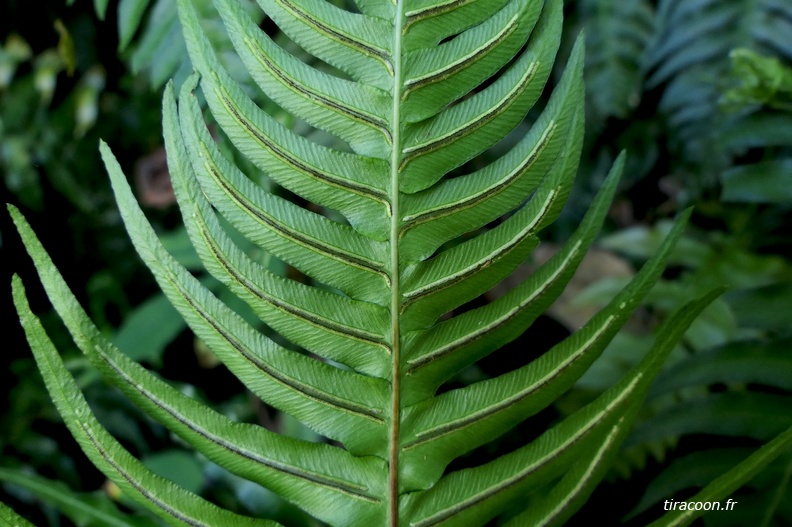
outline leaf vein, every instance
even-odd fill
[[[476,119],[463,124],[445,134],[424,143],[405,148],[402,153],[408,154],[401,163],[405,166],[414,159],[421,156],[437,150],[476,131],[507,110],[522,91],[533,79],[538,70],[539,62],[534,60],[528,67],[517,85],[513,87],[501,101],[482,114]]]
[[[470,195],[459,201],[445,204],[412,215],[404,216],[404,225],[401,235],[403,236],[407,230],[432,220],[441,218],[472,207],[485,200],[506,190],[521,176],[532,167],[538,158],[547,147],[558,125],[552,120],[532,150],[520,164],[506,176],[497,183]]]
[[[575,256],[581,245],[582,241],[577,241],[567,257],[548,279],[531,294],[517,305],[489,324],[470,333],[437,349],[423,355],[407,361],[410,366],[407,373],[408,375],[413,373],[420,368],[449,354],[463,346],[473,342],[500,328],[514,318],[529,304],[544,293],[555,282]]]
[[[402,93],[402,101],[413,91],[426,86],[443,80],[455,74],[469,65],[480,57],[487,54],[512,34],[515,30],[517,26],[518,15],[514,14],[509,21],[499,32],[483,45],[470,53],[450,62],[439,69],[405,81],[405,88]]]
[[[392,136],[384,120],[358,110],[325,95],[295,80],[289,76],[269,58],[262,48],[247,37],[245,40],[249,48],[259,60],[260,64],[268,70],[285,86],[301,94],[307,98],[316,101],[340,114],[345,115],[356,121],[372,127],[384,135],[388,143],[392,143]]]
[[[472,275],[488,267],[517,246],[529,236],[549,212],[557,196],[557,192],[553,190],[548,193],[547,199],[536,217],[529,224],[506,243],[475,264],[404,294],[407,301],[403,303],[402,312],[408,306],[421,298],[452,286],[463,281]]]

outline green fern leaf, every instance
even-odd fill
[[[438,389],[458,372],[520,335],[563,291],[603,223],[625,163],[620,156],[577,230],[556,255],[508,294],[488,305],[458,315],[454,311],[504,279],[532,252],[541,231],[559,216],[573,184],[583,140],[583,39],[576,42],[560,82],[528,134],[501,158],[471,170],[468,163],[510,134],[542,94],[560,44],[562,0],[526,1],[359,0],[356,13],[319,0],[260,0],[261,7],[295,43],[342,73],[335,75],[297,60],[262,32],[236,1],[215,0],[241,59],[266,95],[295,116],[343,141],[350,148],[324,146],[290,130],[257,105],[222,66],[191,0],[178,0],[179,14],[195,73],[177,93],[171,84],[164,92],[163,128],[173,186],[192,242],[204,266],[276,333],[320,359],[280,346],[218,299],[165,249],[139,207],[116,160],[105,143],[100,147],[129,236],[162,290],[195,333],[255,395],[343,447],[280,436],[257,426],[237,423],[181,393],[128,358],[93,326],[18,210],[10,209],[51,301],[83,354],[126,396],[209,459],[233,473],[271,489],[316,518],[331,525],[387,525],[391,526],[484,525],[507,509],[514,510],[531,491],[556,485],[540,506],[511,518],[511,525],[557,524],[574,513],[596,484],[624,438],[663,361],[697,315],[721,292],[717,290],[685,305],[668,319],[649,355],[609,390],[523,447],[477,467],[446,473],[452,460],[501,436],[510,428],[551,404],[584,373],[625,323],[660,276],[688,216],[685,212],[650,261],[616,297],[584,327],[534,362],[502,376],[437,395]],[[170,523],[196,525],[270,525],[223,511],[149,472],[101,428],[26,301],[19,278],[13,284],[18,310],[50,393],[69,428],[94,462],[123,489]],[[213,141],[199,103],[199,89],[213,117],[234,146],[274,182],[315,205],[308,209],[257,186],[227,159]],[[234,242],[227,225],[314,281],[306,284],[279,276],[247,256]]]
[[[34,527],[28,521],[21,517],[6,505],[0,502],[0,521],[9,527]]]
[[[232,523],[252,527],[262,527],[277,525],[272,522],[250,519],[226,511],[152,473],[119,444],[99,423],[91,412],[75,381],[66,368],[37,318],[30,311],[21,280],[16,276],[13,283],[15,304],[21,315],[21,321],[48,389],[59,411],[70,430],[94,464],[101,468],[118,486],[157,515],[175,525],[204,526],[217,526]]]

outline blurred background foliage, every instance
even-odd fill
[[[676,212],[693,205],[693,221],[676,251],[664,280],[653,290],[646,305],[588,373],[557,404],[504,436],[496,446],[482,448],[454,463],[450,469],[479,464],[516,445],[598,395],[641,358],[659,324],[682,299],[724,283],[731,289],[694,324],[654,387],[641,418],[604,483],[570,524],[588,525],[593,516],[608,524],[645,525],[662,513],[662,500],[684,499],[792,423],[792,38],[792,1],[775,0],[565,0],[567,52],[579,31],[587,31],[587,133],[577,187],[562,217],[512,280],[519,280],[549,256],[577,224],[615,157],[625,148],[629,153],[626,177],[599,245],[584,261],[568,291],[524,336],[455,378],[445,389],[497,375],[531,360],[579,326],[611,298],[657,247]],[[184,391],[237,419],[314,441],[325,440],[257,400],[189,332],[138,262],[124,232],[96,149],[99,137],[113,145],[168,249],[218,295],[264,331],[278,338],[203,270],[175,211],[161,139],[159,95],[168,78],[180,83],[190,71],[173,0],[40,0],[6,0],[0,8],[0,176],[3,200],[22,207],[64,275],[99,326],[128,354],[157,371]],[[89,464],[63,425],[48,399],[6,293],[2,298],[5,324],[0,429],[0,498],[40,526],[156,525]],[[26,278],[35,310],[41,313],[102,423],[152,469],[233,510],[274,518],[289,526],[317,525],[268,491],[231,475],[191,451],[104,384],[73,346],[48,305],[6,214],[0,218],[0,277],[7,285],[14,271]],[[734,497],[740,504],[731,512],[705,515],[702,526],[792,525],[792,453],[773,464]],[[333,140],[292,117],[257,92],[235,55],[210,0],[196,0],[206,27],[227,69],[269,113],[320,143]],[[217,142],[255,181],[287,196],[247,163],[217,134]],[[250,11],[282,46],[309,59],[266,20],[252,0],[243,1]],[[277,272],[300,280],[305,278],[248,244],[242,248]],[[498,288],[461,309],[484,304],[500,293]],[[524,131],[538,114],[533,110],[518,131]]]

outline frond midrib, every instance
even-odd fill
[[[390,307],[391,313],[392,372],[391,377],[391,418],[389,440],[389,485],[388,524],[392,527],[399,527],[399,462],[401,406],[401,338],[400,321],[401,313],[400,290],[400,264],[399,245],[401,228],[400,207],[400,183],[399,178],[401,163],[401,143],[402,55],[401,50],[404,0],[396,0],[393,34],[393,56],[391,62],[393,69],[391,136],[390,183],[390,232],[389,237],[391,297]]]

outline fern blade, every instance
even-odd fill
[[[564,203],[566,197],[561,189],[568,188],[574,177],[576,166],[571,160],[578,156],[580,140],[568,144],[561,154],[560,161],[554,165],[528,203],[498,226],[441,253],[427,262],[419,263],[407,270],[404,286],[404,301],[402,307],[405,320],[416,319],[423,322],[408,324],[407,329],[424,326],[446,312],[483,293],[511,273],[535,246],[538,241],[534,236],[544,227],[556,219]]]
[[[509,3],[487,21],[466,31],[451,41],[432,49],[419,50],[406,53],[404,59],[404,89],[399,96],[403,98],[401,117],[405,122],[414,123],[432,116],[489,77],[508,62],[523,45],[538,19],[542,8],[542,3],[516,0]],[[402,184],[402,192],[415,192],[418,188]]]
[[[403,154],[400,168],[401,187],[408,192],[426,188],[435,183],[439,176],[447,173],[478,155],[499,141],[520,122],[539,96],[549,75],[560,42],[561,16],[561,4],[554,0],[544,8],[533,32],[531,41],[527,48],[493,84],[433,117],[409,127],[405,132]],[[582,45],[577,45],[569,66],[574,70],[582,58]]]
[[[404,33],[404,50],[409,51],[436,46],[443,40],[479,24],[490,18],[507,4],[507,0],[417,0],[410,2],[406,2]]]
[[[387,93],[369,86],[339,78],[309,66],[283,50],[272,41],[236,3],[223,0],[216,2],[238,54],[261,89],[271,98],[285,109],[315,126],[331,133],[347,142],[357,153],[380,158],[386,157],[392,140],[387,114],[389,98]]]
[[[317,517],[334,524],[339,524],[349,510],[355,511],[355,515],[373,520],[381,515],[381,493],[372,488],[382,467],[372,463],[373,459],[360,460],[326,445],[303,442],[275,434],[256,426],[236,423],[207,409],[200,403],[191,399],[157,378],[130,360],[107,341],[82,313],[84,333],[73,334],[78,345],[96,367],[134,402],[151,416],[184,439],[209,459],[239,475],[273,490]],[[328,501],[337,503],[344,511],[343,515],[325,506]],[[329,465],[317,464],[319,459],[327,460]]]
[[[35,527],[25,519],[18,515],[13,509],[1,502],[0,503],[0,520],[5,526],[12,527]]]
[[[517,337],[556,297],[569,279],[599,230],[616,187],[623,165],[623,160],[617,162],[577,231],[557,254],[528,279],[505,296],[490,304],[440,323],[429,330],[408,335],[408,350],[416,350],[406,358],[404,367],[410,386],[415,389],[415,398],[409,402],[414,403],[432,394],[437,387],[454,372],[488,353],[497,347]]]
[[[381,393],[373,379],[346,372],[280,347],[252,328],[235,313],[205,290],[165,252],[135,201],[118,165],[108,148],[102,144],[103,154],[129,234],[145,263],[149,266],[163,291],[193,329],[252,391],[275,406],[291,412],[321,433],[340,440],[342,436],[350,449],[369,451],[377,445],[376,437],[381,437],[384,409],[371,408],[375,393]],[[335,418],[329,419],[319,408],[332,412]],[[348,418],[357,423],[349,428],[352,423],[340,424]]]
[[[195,10],[188,0],[179,0],[179,14],[184,28],[190,56],[201,77],[202,88],[214,116],[238,149],[276,182],[315,203],[337,210],[346,216],[356,229],[382,241],[387,237],[387,219],[390,215],[386,186],[387,161],[345,153],[321,146],[288,130],[253,103],[223,69],[200,26]]]
[[[620,418],[635,408],[636,400],[642,400],[665,359],[699,313],[721,294],[722,290],[714,291],[684,305],[666,321],[649,353],[630,374],[596,400],[563,421],[528,445],[482,466],[453,473],[445,477],[429,490],[412,494],[405,502],[405,506],[416,519],[414,526],[427,527],[446,524],[480,525],[501,511],[510,502],[520,499],[524,493],[540,482],[549,482],[577,452],[590,451],[600,443],[599,434],[611,429]]]
[[[495,378],[450,391],[410,407],[405,412],[404,459],[431,459],[432,463],[421,464],[421,472],[429,474],[434,470],[434,476],[426,476],[429,481],[434,481],[453,457],[491,441],[507,431],[509,425],[520,422],[546,406],[568,389],[587,370],[630,317],[659,277],[686,223],[684,216],[665,239],[660,249],[636,276],[613,300],[578,331],[528,365]]]
[[[37,318],[30,311],[21,281],[17,277],[14,281],[14,299],[25,331],[48,390],[60,413],[72,434],[93,463],[131,497],[171,525],[182,525],[192,527],[220,527],[230,523],[247,527],[273,527],[279,525],[274,522],[243,517],[220,508],[152,473],[123,448],[99,423],[93,415],[76,383],[66,368]]]
[[[80,322],[78,331],[72,323],[70,329],[77,344],[100,372],[117,386],[135,403],[158,421],[192,445],[209,459],[239,475],[273,490],[307,511],[333,524],[339,524],[339,512],[325,507],[328,501],[343,504],[343,509],[355,511],[360,517],[373,519],[380,515],[382,499],[372,485],[376,485],[378,473],[383,467],[370,464],[374,459],[359,460],[329,446],[303,442],[275,434],[256,426],[236,423],[207,409],[204,405],[187,397],[130,360],[101,335],[83,312],[73,314]],[[317,464],[317,459],[326,459],[330,464]],[[72,296],[70,304],[77,304]],[[342,466],[342,473],[336,472]]]
[[[257,187],[232,165],[222,157],[203,124],[195,121],[199,109],[195,98],[184,93],[190,90],[186,83],[181,98],[181,132],[190,160],[182,164],[190,177],[194,174],[207,197],[234,226],[256,244],[323,282],[336,287],[355,298],[381,298],[385,293],[381,268],[384,257],[378,244],[360,236],[352,230],[270,194]],[[384,320],[380,324],[377,305],[366,307],[360,302],[349,302],[339,316],[356,309],[368,313],[367,328],[384,328]],[[197,199],[206,200],[199,192],[193,192]],[[176,129],[174,138],[180,133]]]
[[[390,79],[394,72],[392,53],[392,43],[389,37],[392,33],[392,22],[364,15],[358,15],[347,12],[329,3],[312,0],[257,0],[266,13],[274,19],[278,25],[289,37],[315,56],[344,71],[360,82],[373,85],[386,89],[391,88]]]
[[[577,79],[579,73],[567,68],[545,110],[525,137],[507,153],[482,169],[470,174],[441,182],[422,192],[403,196],[404,223],[401,234],[402,252],[405,262],[423,260],[435,252],[440,245],[464,233],[477,229],[516,208],[534,191],[552,167],[565,146],[578,142],[581,129],[573,115],[583,113],[583,91]]]
[[[503,527],[522,527],[528,525],[532,527],[560,527],[580,508],[606,473],[609,462],[613,459],[629,430],[630,414],[620,419],[597,443],[593,451],[582,456],[552,489],[549,494],[543,495],[527,509],[505,523]]]

